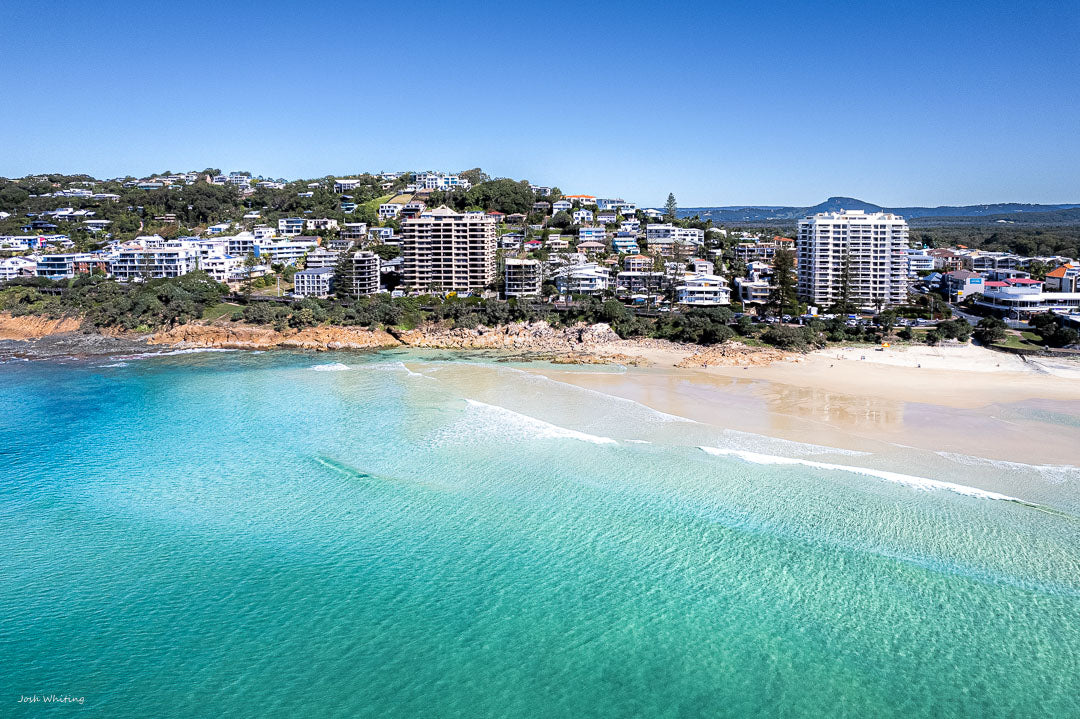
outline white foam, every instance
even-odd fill
[[[110,364],[98,365],[98,367],[103,368],[113,368],[124,367],[129,366],[127,362],[120,361],[115,363]]]
[[[350,367],[341,363],[331,363],[329,364],[318,365],[310,367],[310,370],[327,372],[346,371],[350,370]]]
[[[700,449],[711,455],[722,456],[733,456],[746,462],[769,465],[800,465],[827,470],[848,472],[877,478],[922,490],[938,489],[976,498],[1023,502],[1017,498],[989,491],[943,481],[862,467],[819,462],[811,460],[760,454],[742,450],[701,446]]]
[[[187,348],[185,349],[179,349],[154,352],[147,352],[131,355],[119,356],[118,359],[141,359],[165,356],[220,352],[234,352],[239,350],[223,348]]]
[[[518,427],[526,431],[530,436],[538,438],[567,439],[573,439],[598,444],[618,444],[617,440],[607,437],[598,436],[558,426],[539,419],[528,416],[503,407],[488,404],[471,399],[465,399],[466,403],[471,407],[478,408],[496,415],[505,423]]]
[[[628,439],[625,441],[629,443],[642,444],[652,444],[652,442],[646,440],[634,439]]]
[[[1039,474],[1042,478],[1051,483],[1058,484],[1073,480],[1080,480],[1080,466],[1070,465],[1039,465],[985,458],[942,451],[935,451],[936,454],[948,460],[964,465],[982,467],[992,467],[1006,471],[1032,473]]]
[[[794,441],[732,429],[722,429],[726,445],[736,445],[735,448],[747,451],[782,452],[786,454],[811,455],[830,455],[865,456],[871,453],[862,451],[845,449],[827,446]]]
[[[552,383],[585,393],[590,394],[623,403],[628,403],[647,411],[661,421],[668,422],[682,422],[696,424],[700,424],[697,420],[662,412],[637,401],[554,379],[545,375],[510,367],[500,368],[500,369],[522,374],[537,381]],[[591,372],[587,374],[624,374],[622,373],[600,372]]]

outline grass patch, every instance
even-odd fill
[[[214,321],[226,315],[230,315],[241,306],[233,303],[221,303],[207,308],[203,311],[202,320]]]

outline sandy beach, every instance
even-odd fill
[[[911,346],[881,351],[860,347],[824,350],[773,364],[695,368],[676,367],[687,355],[670,348],[647,348],[636,353],[651,366],[627,368],[624,373],[601,373],[551,369],[531,369],[549,378],[637,401],[663,412],[725,427],[798,441],[880,453],[891,447],[908,446],[1025,463],[1080,465],[1080,364],[1065,360],[1028,361],[972,345],[935,347]],[[633,349],[618,342],[619,351],[633,355]]]

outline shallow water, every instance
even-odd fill
[[[692,716],[1080,716],[1080,525],[1074,467],[1050,471],[898,448],[885,457],[722,429],[523,372],[513,365],[432,353],[232,353],[8,364],[0,368],[0,699],[5,717],[39,714],[43,705],[17,704],[20,694],[85,696],[84,705],[62,709],[97,716],[549,717]],[[1011,501],[972,488],[987,470],[1001,477]]]

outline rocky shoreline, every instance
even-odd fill
[[[409,330],[330,326],[277,331],[272,328],[220,321],[215,323],[194,322],[149,334],[136,334],[83,328],[78,318],[13,317],[5,314],[0,315],[0,355],[28,358],[105,355],[144,352],[151,348],[265,350],[279,348],[297,350],[370,350],[401,348],[492,351],[560,364],[660,365],[693,368],[721,365],[757,365],[791,359],[795,354],[773,349],[752,348],[735,342],[711,348],[653,339],[622,339],[606,324],[553,327],[545,322],[525,323],[468,329],[436,324]]]

